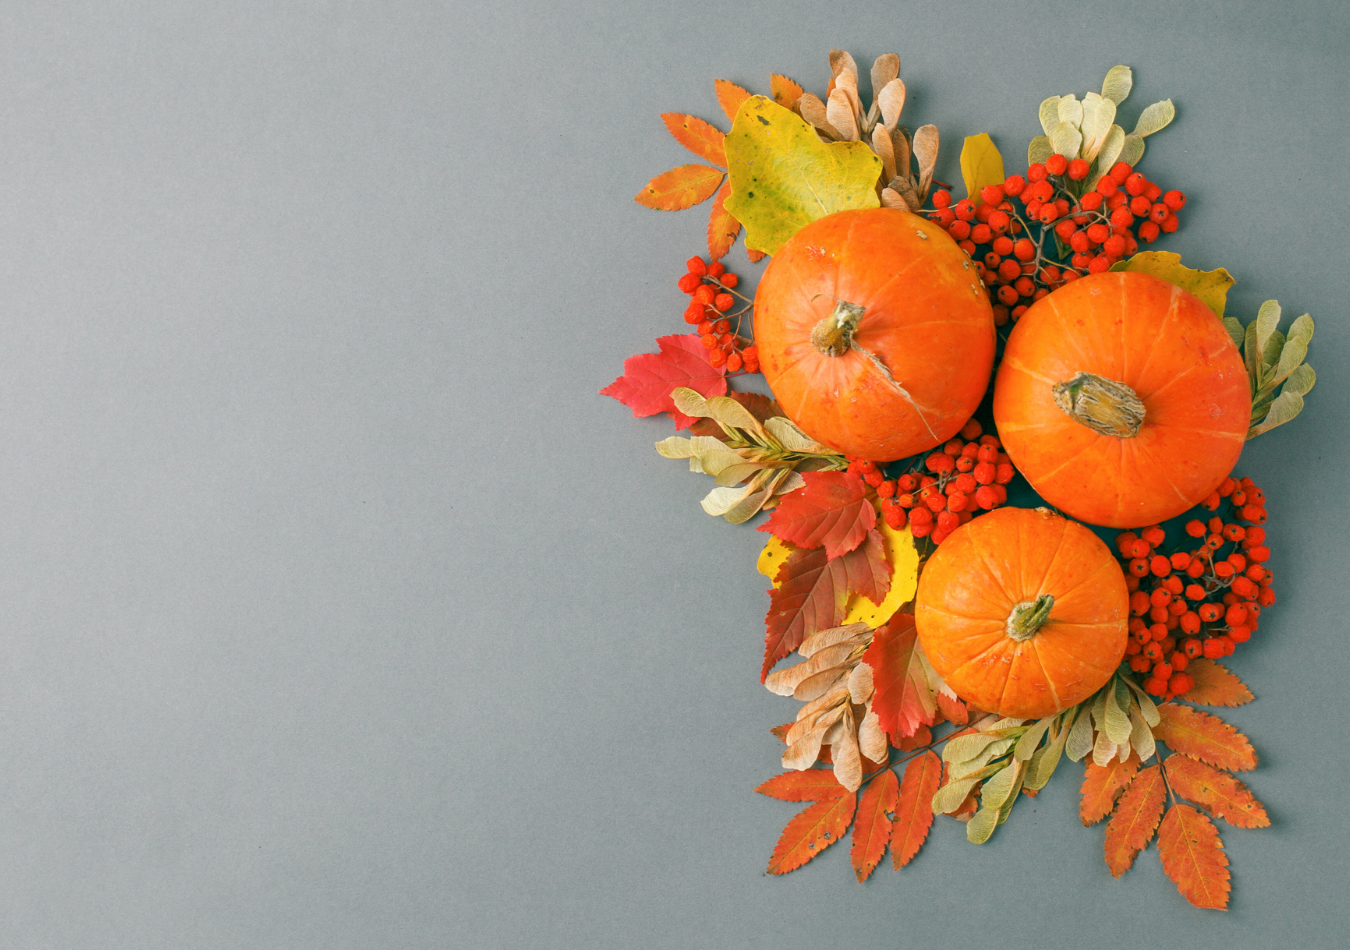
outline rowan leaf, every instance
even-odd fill
[[[696,334],[664,336],[656,340],[660,353],[631,356],[624,362],[624,374],[599,392],[617,399],[632,409],[635,417],[646,417],[662,412],[670,412],[675,419],[677,430],[687,428],[696,421],[694,417],[684,415],[676,409],[671,395],[674,390],[683,387],[694,389],[705,397],[723,396],[728,390],[724,367],[713,367],[706,358],[707,351]]]
[[[815,130],[796,114],[765,97],[755,96],[744,102],[725,141],[731,190],[725,206],[746,228],[746,247],[772,254],[803,226],[827,214],[850,208],[875,208],[880,205],[875,187],[882,170],[881,162],[868,145],[862,142],[822,143]]]
[[[1104,845],[1105,861],[1112,875],[1118,878],[1128,870],[1138,852],[1144,848],[1152,838],[1163,811],[1165,792],[1160,765],[1153,765],[1139,772],[1121,796],[1114,814],[1106,827]]]
[[[711,259],[718,260],[728,252],[734,243],[740,231],[740,223],[725,208],[725,201],[730,192],[730,181],[724,181],[717,191],[711,208],[707,232],[707,245]]]
[[[824,547],[828,558],[833,559],[858,547],[878,520],[876,510],[868,497],[869,488],[859,475],[845,471],[804,472],[805,487],[785,496],[771,514],[769,520],[757,528],[801,548]]]
[[[818,801],[836,798],[843,795],[846,791],[835,778],[832,770],[808,768],[802,771],[791,771],[777,775],[762,784],[755,789],[759,793],[783,801]]]
[[[931,802],[940,785],[942,777],[942,763],[938,756],[930,750],[910,760],[901,782],[894,811],[895,817],[892,825],[891,846],[894,867],[897,871],[911,861],[926,840],[934,818]]]
[[[684,147],[699,157],[716,165],[725,166],[724,133],[705,121],[696,117],[678,113],[663,113],[661,117],[670,134]]]
[[[853,832],[853,842],[850,854],[857,881],[861,883],[869,877],[882,858],[891,837],[893,817],[899,792],[899,783],[893,770],[887,769],[872,781],[860,796]]]
[[[702,202],[715,193],[722,181],[725,173],[721,169],[697,164],[687,164],[676,167],[653,178],[634,200],[650,208],[669,211],[682,210]]]
[[[853,819],[857,801],[856,792],[816,802],[798,814],[789,822],[776,845],[767,868],[769,874],[784,874],[796,869],[809,861],[844,835]]]
[[[1212,706],[1234,707],[1250,702],[1255,698],[1247,686],[1234,674],[1216,661],[1204,657],[1190,660],[1185,672],[1192,677],[1194,686],[1184,694],[1187,701]]]
[[[981,204],[980,190],[987,186],[997,184],[1001,185],[1005,180],[1003,160],[997,147],[986,132],[965,138],[960,158],[961,169],[968,195],[975,204]]]
[[[771,74],[770,85],[774,100],[779,105],[789,109],[793,108],[804,92],[803,88],[793,80],[785,76],[777,74]]]
[[[877,602],[884,600],[889,582],[889,569],[885,562],[884,543],[876,531],[872,531],[860,547],[838,558],[828,559],[824,549],[795,549],[782,564],[775,578],[775,587],[770,593],[770,607],[766,617],[766,648],[761,683],[776,663],[794,650],[811,634],[840,625],[844,615],[844,606],[850,594],[856,591]]]
[[[1180,255],[1172,252],[1143,251],[1111,266],[1112,272],[1127,271],[1146,273],[1174,284],[1196,296],[1218,316],[1222,319],[1228,290],[1236,281],[1223,267],[1210,271],[1203,271],[1183,266],[1180,262]]]
[[[1244,784],[1228,773],[1213,768],[1184,755],[1172,755],[1166,759],[1164,765],[1167,777],[1174,794],[1206,807],[1210,812],[1237,827],[1246,828],[1269,827],[1270,820],[1261,804]]]
[[[1177,886],[1180,893],[1194,906],[1207,909],[1226,910],[1230,891],[1230,877],[1228,863],[1218,831],[1205,815],[1189,805],[1178,803],[1169,809],[1159,828],[1158,845],[1164,871]]]
[[[935,723],[937,707],[934,688],[917,637],[913,613],[899,613],[884,627],[877,631],[861,661],[873,668],[874,685],[873,708],[894,745],[920,728]]]
[[[1156,739],[1165,743],[1172,749],[1217,767],[1234,771],[1250,770],[1256,767],[1257,757],[1248,739],[1235,728],[1217,717],[1173,702],[1159,706],[1161,722],[1153,731]]]
[[[751,95],[748,91],[736,84],[726,80],[719,79],[715,81],[715,90],[718,101],[728,120],[734,122],[739,108]]]
[[[1104,767],[1089,761],[1086,767],[1086,774],[1081,788],[1080,819],[1086,827],[1103,820],[1114,809],[1117,797],[1124,791],[1134,778],[1140,764],[1139,756],[1132,753],[1123,763],[1116,759]]]

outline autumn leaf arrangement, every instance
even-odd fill
[[[1267,811],[1237,775],[1258,765],[1252,742],[1210,710],[1250,703],[1253,693],[1222,661],[1259,635],[1261,614],[1275,603],[1264,490],[1235,471],[1243,444],[1295,418],[1317,377],[1306,361],[1314,321],[1306,314],[1287,324],[1273,299],[1246,322],[1224,312],[1231,274],[1185,266],[1176,253],[1141,249],[1177,230],[1187,198],[1139,172],[1146,141],[1176,117],[1169,99],[1122,121],[1134,74],[1116,65],[1098,91],[1045,98],[1023,171],[1010,174],[989,134],[966,137],[959,157],[965,197],[937,178],[938,128],[903,124],[907,93],[898,55],[880,56],[865,77],[849,53],[832,50],[823,97],[775,74],[766,97],[719,79],[715,89],[731,131],[682,113],[661,116],[674,139],[700,159],[655,176],[635,200],[657,210],[684,210],[712,199],[704,255],[691,257],[678,280],[688,332],[657,338],[658,352],[633,356],[605,390],[641,417],[669,413],[677,431],[655,448],[714,481],[701,505],[708,514],[770,534],[757,566],[770,580],[761,683],[800,704],[792,720],[776,728],[784,769],[756,790],[784,802],[804,803],[773,848],[767,871],[787,874],[850,835],[849,857],[858,882],[868,879],[889,850],[896,871],[913,861],[940,815],[962,821],[969,842],[986,843],[1023,797],[1035,797],[1066,761],[1083,763],[1079,817],[1085,826],[1106,821],[1102,844],[1107,870],[1119,878],[1152,843],[1181,896],[1198,908],[1227,909],[1232,881],[1219,827],[1266,828]],[[723,262],[741,233],[751,264],[769,258],[752,296]],[[771,397],[729,384],[760,373]]]

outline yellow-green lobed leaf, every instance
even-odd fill
[[[793,112],[762,96],[751,97],[742,104],[725,142],[731,192],[725,202],[726,210],[746,227],[746,246],[772,255],[801,228],[815,220],[840,210],[880,207],[875,187],[882,172],[882,163],[867,144],[860,142],[822,143],[814,129]]]
[[[961,169],[968,196],[977,204],[981,203],[980,190],[989,185],[1002,184],[1006,179],[1002,157],[997,147],[986,132],[965,138],[960,158]]]

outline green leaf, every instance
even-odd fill
[[[1223,317],[1222,321],[1231,338],[1236,346],[1241,349],[1244,343],[1245,329],[1239,320],[1232,317]]]
[[[1172,122],[1175,117],[1175,108],[1171,100],[1167,99],[1148,106],[1141,114],[1132,134],[1142,137],[1156,133]]]
[[[974,779],[951,780],[935,793],[932,800],[932,810],[937,814],[945,814],[956,810],[964,801],[978,780]]]
[[[1303,362],[1306,357],[1308,345],[1313,335],[1313,323],[1309,315],[1305,314],[1295,319],[1279,356],[1271,384],[1277,384],[1287,379]]]
[[[1038,116],[1046,137],[1051,135],[1060,122],[1058,111],[1059,100],[1063,97],[1057,96],[1051,96],[1041,102],[1038,111]]]
[[[865,142],[822,142],[813,128],[791,111],[762,96],[752,96],[742,104],[725,142],[731,191],[724,204],[727,211],[746,227],[746,246],[772,255],[804,225],[839,210],[880,207],[875,187],[883,169],[880,160]]]
[[[1050,143],[1055,152],[1069,159],[1077,158],[1083,141],[1083,135],[1079,128],[1068,122],[1062,122],[1050,137]]]
[[[1259,353],[1260,349],[1256,341],[1257,337],[1257,321],[1253,320],[1246,328],[1242,350],[1244,360],[1248,373],[1252,391],[1256,392],[1259,388]]]
[[[1116,113],[1115,103],[1094,93],[1088,93],[1084,99],[1082,129],[1083,135],[1082,156],[1089,161],[1095,159],[1100,150],[1109,131],[1113,126]]]
[[[1118,105],[1127,98],[1132,88],[1132,72],[1129,66],[1117,65],[1107,72],[1102,88],[1102,96]]]
[[[1262,304],[1258,311],[1255,321],[1256,332],[1254,340],[1254,349],[1258,355],[1264,354],[1268,341],[1276,331],[1282,315],[1281,309],[1277,300],[1268,300]]]
[[[770,436],[774,440],[784,449],[790,452],[810,454],[824,454],[832,451],[811,439],[786,417],[774,416],[765,421],[764,426]]]
[[[1092,721],[1086,710],[1082,710],[1073,725],[1069,732],[1065,748],[1065,752],[1072,761],[1079,761],[1092,750],[1093,742],[1093,730]]]
[[[1084,113],[1083,104],[1073,95],[1065,95],[1060,98],[1057,108],[1057,114],[1060,125],[1070,124],[1076,129],[1081,128]],[[1053,141],[1054,132],[1049,133]]]
[[[1117,162],[1125,162],[1132,166],[1137,166],[1145,151],[1145,144],[1142,136],[1131,133],[1124,137],[1121,151],[1117,158]]]
[[[997,147],[986,132],[965,138],[960,158],[961,169],[968,196],[977,204],[982,203],[979,194],[981,189],[989,185],[1002,184],[1006,179],[1002,157]]]
[[[981,804],[996,809],[1001,808],[1012,789],[1019,769],[1009,764],[1002,769],[985,782],[981,794]]]
[[[1108,687],[1104,692],[1106,696],[1105,713],[1105,732],[1110,740],[1118,745],[1127,743],[1130,739],[1131,727],[1128,714],[1131,703],[1129,690],[1118,678],[1113,687]]]
[[[1316,383],[1316,375],[1312,367],[1305,363],[1299,366],[1289,375],[1282,390],[1295,392],[1302,396],[1307,394]]]
[[[1090,190],[1094,189],[1102,177],[1109,172],[1116,162],[1124,144],[1125,134],[1121,126],[1113,124],[1107,132],[1105,139],[1096,157],[1095,171],[1088,178],[1086,188]]]
[[[1028,145],[1028,165],[1044,162],[1054,151],[1047,136],[1035,136]]]
[[[1263,372],[1264,379],[1263,386],[1270,386],[1274,384],[1273,375],[1274,368],[1279,362],[1285,342],[1285,335],[1276,329],[1268,338],[1261,352],[1261,361],[1263,369],[1271,372]]]
[[[1135,694],[1138,706],[1145,721],[1150,727],[1158,726],[1161,721],[1161,716],[1154,701],[1147,694],[1131,677],[1124,677],[1123,679]]]
[[[1144,719],[1140,709],[1137,705],[1133,705],[1130,710],[1131,731],[1129,738],[1129,742],[1141,761],[1145,761],[1155,753],[1156,746],[1152,731],[1148,724]]]
[[[1048,730],[1053,720],[1053,716],[1041,720],[1028,729],[1016,743],[1014,755],[1018,761],[1026,761],[1032,757]]]
[[[1000,808],[998,824],[1002,824],[1007,820],[1019,798],[1019,794],[1026,778],[1028,766],[1019,762],[1014,764],[1013,769],[1016,773],[1010,793]]]
[[[1066,740],[1078,711],[1078,707],[1073,707],[1064,714],[1064,719],[1059,725],[1051,742],[1037,751],[1029,762],[1026,786],[1036,791],[1043,788],[1056,769],[1064,749]]]
[[[1195,295],[1222,319],[1228,290],[1236,281],[1223,267],[1212,271],[1203,271],[1182,266],[1179,253],[1144,251],[1112,266],[1111,271],[1134,271],[1150,274],[1170,282]]]
[[[709,414],[724,430],[733,429],[742,430],[753,434],[762,440],[765,435],[764,430],[758,420],[742,405],[734,399],[725,395],[706,400]]]
[[[1302,411],[1304,402],[1302,396],[1299,392],[1291,390],[1286,386],[1271,404],[1269,410],[1260,424],[1251,428],[1246,437],[1249,440],[1270,431],[1274,428],[1291,420]]]
[[[982,844],[986,842],[997,827],[1000,811],[998,807],[987,806],[983,804],[974,817],[966,824],[966,832],[968,840],[975,844]]]

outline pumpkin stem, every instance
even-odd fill
[[[1076,421],[1101,435],[1122,438],[1131,438],[1137,435],[1145,416],[1145,406],[1129,385],[1094,374],[1079,371],[1072,379],[1054,385],[1052,391],[1055,405]]]
[[[843,301],[838,301],[834,310],[817,324],[812,333],[811,342],[820,353],[829,356],[841,356],[850,349],[853,335],[864,313],[864,307]]]
[[[1007,619],[1005,627],[1008,636],[1019,642],[1030,638],[1048,619],[1054,603],[1054,596],[1045,593],[1034,601],[1025,601],[1014,606]]]

